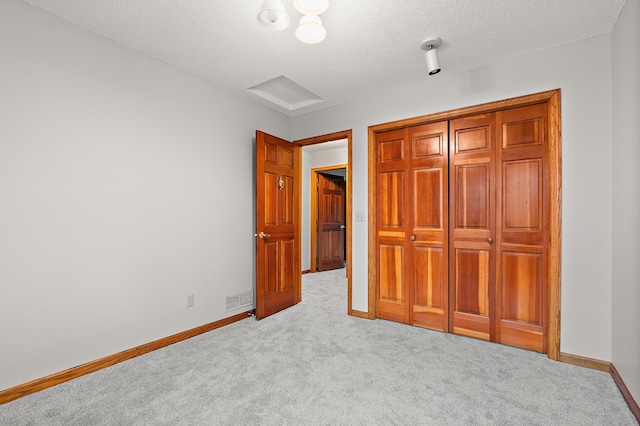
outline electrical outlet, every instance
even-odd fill
[[[356,211],[355,214],[355,221],[358,222],[365,222],[365,212],[363,211]]]
[[[187,295],[187,298],[186,307],[189,308],[194,306],[194,294],[189,294],[191,295]]]

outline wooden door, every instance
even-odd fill
[[[344,267],[345,253],[345,239],[346,233],[345,216],[346,200],[345,196],[346,184],[344,178],[324,173],[318,173],[317,202],[317,250],[318,258],[317,271],[325,271]]]
[[[410,173],[407,169],[409,154],[407,129],[379,133],[376,138],[376,187],[377,191],[376,206],[377,213],[376,236],[376,262],[377,266],[376,299],[376,317],[409,324],[410,314],[409,285],[408,281],[411,269],[408,252],[410,231],[409,212],[409,187]]]
[[[256,136],[256,234],[257,238],[256,249],[256,318],[260,319],[300,302],[301,298],[300,231],[298,221],[300,214],[300,148],[285,140],[257,131]]]
[[[499,202],[496,211],[496,232],[497,262],[496,287],[496,342],[542,352],[547,352],[547,285],[549,226],[549,195],[547,143],[547,103],[497,112],[497,198]]]
[[[450,332],[491,341],[495,333],[491,319],[495,316],[495,243],[495,146],[494,139],[495,114],[491,113],[452,120],[450,126],[450,226]]]
[[[377,134],[377,249],[377,317],[443,331],[448,330],[448,253],[447,234],[448,212],[447,166],[448,123],[446,121]]]
[[[411,270],[409,278],[410,282],[410,299],[411,303],[410,318],[411,324],[441,331],[448,331],[448,150],[448,124],[446,121],[409,128],[410,154],[409,158],[410,196],[410,251]]]
[[[369,192],[370,196],[369,253],[369,308],[377,317],[451,332],[545,353],[552,359],[559,359],[560,267],[561,155],[559,90],[555,90],[463,109],[369,127]],[[444,149],[441,166],[436,153],[436,128],[422,127],[436,125],[435,120],[449,120],[448,147]],[[440,308],[433,298],[438,276],[433,265],[444,265],[443,281],[445,306]],[[439,207],[436,182],[440,169],[445,177],[441,191],[445,206]],[[444,312],[445,320],[439,321],[434,313]],[[441,247],[447,255],[441,263],[439,258]],[[444,214],[442,225],[438,221],[438,214]],[[439,241],[441,233],[449,236]]]

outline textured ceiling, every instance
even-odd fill
[[[328,34],[323,42],[311,46],[300,42],[293,35],[300,16],[289,0],[283,0],[292,24],[281,32],[271,32],[260,27],[255,20],[263,0],[22,0],[131,48],[292,116],[365,97],[421,79],[436,79],[443,74],[464,70],[610,32],[626,0],[332,0],[329,9],[321,17]],[[324,100],[315,104],[292,110],[262,99],[246,89],[283,75]],[[427,77],[424,53],[420,48],[422,40],[436,36],[443,40],[439,53],[442,74]]]

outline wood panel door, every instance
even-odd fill
[[[496,342],[542,352],[547,352],[547,307],[549,224],[549,193],[547,147],[547,104],[541,104],[497,112],[497,198],[499,202],[496,211],[497,238],[496,311]]]
[[[376,186],[377,190],[376,258],[377,268],[376,299],[376,317],[409,324],[410,315],[409,280],[411,269],[408,253],[410,224],[409,215],[410,171],[407,170],[409,153],[407,129],[402,129],[377,134]]]
[[[561,159],[560,116],[560,90],[555,90],[516,98],[373,126],[369,127],[369,266],[369,308],[377,317],[446,331],[545,353],[555,360],[560,358]],[[444,150],[439,160],[436,125],[448,122],[448,133],[442,128]],[[443,267],[443,305],[437,301],[438,268]],[[440,189],[436,183],[441,170],[444,183]],[[439,322],[440,312],[446,317]],[[440,259],[440,249],[446,254]]]
[[[345,201],[346,183],[344,178],[324,173],[318,173],[317,201],[317,251],[318,255],[317,270],[324,271],[343,268],[345,259],[345,238],[346,234],[345,215],[346,206]]]
[[[410,318],[411,324],[441,331],[448,331],[448,151],[448,124],[446,121],[409,128],[408,136],[410,143],[409,170],[410,176],[410,245],[410,299],[411,303]]]
[[[450,125],[450,230],[450,332],[491,341],[495,333],[492,319],[495,315],[495,231],[495,204],[496,200],[495,181],[495,114],[491,113],[451,120]]]
[[[256,275],[256,318],[260,319],[298,303],[301,299],[300,260],[300,231],[298,221],[300,214],[300,147],[284,140],[257,130],[256,135]]]
[[[377,189],[378,195],[377,216],[377,317],[443,331],[448,330],[448,255],[447,232],[448,214],[447,163],[448,124],[446,121],[382,133],[377,136]]]

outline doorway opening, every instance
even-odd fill
[[[352,130],[347,130],[294,141],[294,143],[302,147],[302,175],[299,179],[302,183],[302,219],[302,266],[300,274],[316,272],[318,263],[316,259],[318,251],[317,243],[318,237],[313,227],[311,218],[316,215],[318,202],[315,196],[315,205],[311,207],[312,199],[311,182],[318,172],[336,173],[330,170],[344,169],[344,183],[345,187],[344,206],[344,228],[342,232],[344,240],[345,271],[348,283],[348,314],[352,315],[352,196],[351,192],[352,182],[351,166],[352,162]],[[316,216],[315,224],[319,223]]]
[[[310,272],[321,272],[334,269],[344,268],[346,264],[346,185],[347,165],[339,165],[311,169],[310,202]]]

